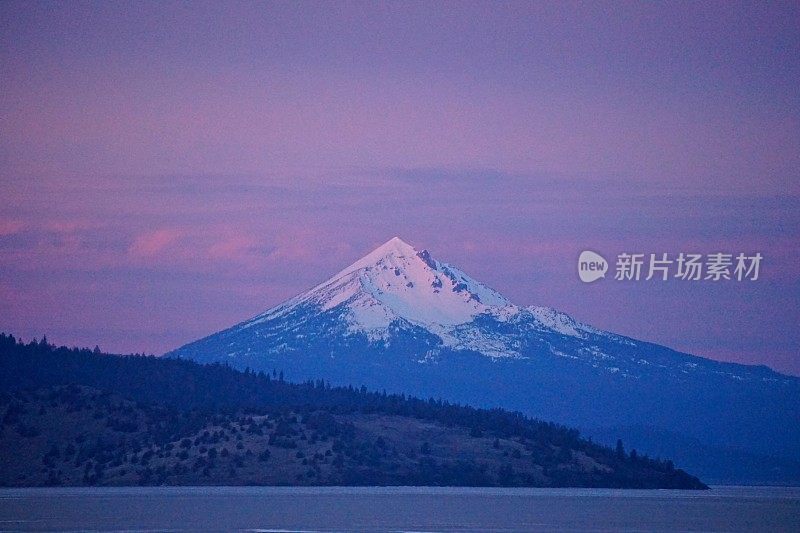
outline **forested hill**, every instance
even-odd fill
[[[401,484],[706,488],[700,481],[666,462],[600,446],[581,438],[576,430],[497,409],[488,410],[345,387],[331,387],[323,381],[296,384],[285,382],[278,371],[271,374],[241,372],[219,365],[206,366],[186,361],[142,356],[115,356],[85,349],[56,348],[44,342],[20,343],[11,335],[0,335],[0,447],[3,457],[0,482],[7,485],[84,484]]]

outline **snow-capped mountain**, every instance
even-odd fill
[[[519,307],[492,289],[468,276],[454,266],[434,260],[426,250],[418,251],[400,239],[395,237],[318,286],[238,326],[241,331],[280,319],[298,308],[314,307],[321,312],[333,311],[341,315],[347,326],[346,335],[362,334],[372,341],[388,341],[400,330],[424,329],[436,337],[441,347],[459,350],[473,350],[489,357],[522,357],[519,342],[511,332],[491,331],[475,326],[476,319],[491,320],[511,325],[525,322],[535,329],[580,337],[586,333],[601,333],[595,329],[577,322],[567,315],[545,307]],[[238,352],[234,351],[227,355],[236,356]]]
[[[453,266],[435,259],[425,250],[418,250],[395,237],[316,287],[235,326],[179,348],[167,355],[205,362],[218,362],[265,371],[281,370],[292,380],[325,379],[337,384],[349,384],[519,410],[532,415],[589,429],[628,426],[645,426],[686,435],[710,445],[745,449],[762,454],[800,457],[800,379],[782,375],[767,368],[716,362],[600,330],[550,308],[518,305]],[[732,408],[730,402],[743,402]]]
[[[387,339],[392,323],[421,326],[437,332],[443,341],[453,346],[460,342],[453,330],[456,326],[470,322],[478,315],[485,313],[501,316],[509,312],[517,312],[516,308],[501,295],[467,276],[456,268],[436,261],[425,251],[418,252],[399,238],[395,237],[369,254],[311,290],[245,323],[241,327],[248,327],[280,317],[299,305],[312,304],[324,311],[340,308],[346,309],[345,318],[351,333],[364,333],[371,339]]]

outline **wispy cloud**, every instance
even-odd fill
[[[22,221],[18,220],[4,220],[0,219],[0,236],[8,236],[16,234],[24,229],[25,225]]]
[[[128,251],[134,256],[143,257],[155,256],[180,240],[183,234],[182,230],[171,228],[163,228],[139,236],[135,238]]]

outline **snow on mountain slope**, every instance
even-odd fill
[[[585,331],[597,331],[576,321],[567,315],[545,307],[520,308],[492,289],[470,277],[455,267],[433,259],[426,250],[418,251],[399,238],[395,237],[316,287],[240,325],[239,328],[248,328],[280,317],[301,305],[313,305],[321,311],[342,310],[350,333],[363,333],[373,340],[386,338],[392,324],[404,324],[421,327],[439,337],[444,346],[475,350],[492,357],[519,355],[512,345],[496,335],[488,336],[472,328],[457,327],[470,323],[483,314],[503,323],[523,315],[539,324],[541,328],[580,338]]]

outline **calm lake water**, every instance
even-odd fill
[[[277,531],[730,531],[800,531],[800,488],[754,487],[716,487],[708,491],[690,491],[573,489],[386,488],[167,487],[147,488],[80,488],[0,489],[0,531],[26,530],[163,530],[186,531],[210,530]]]

